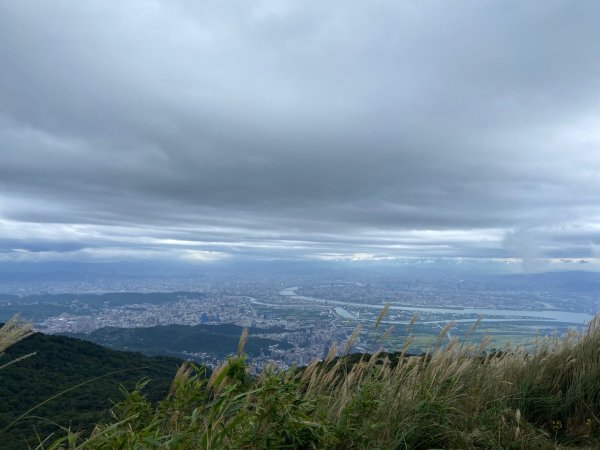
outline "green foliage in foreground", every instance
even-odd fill
[[[206,380],[200,370],[187,363],[181,367],[166,398],[154,406],[136,389],[112,409],[113,419],[96,426],[91,436],[84,438],[72,433],[46,447],[51,449],[391,449],[463,448],[550,449],[565,445],[598,447],[600,426],[600,317],[596,317],[586,333],[539,341],[535,349],[528,352],[517,349],[483,355],[480,347],[447,338],[445,329],[428,355],[420,357],[400,356],[394,365],[385,354],[364,355],[353,362],[345,357],[312,363],[302,370],[279,371],[267,368],[256,380],[247,375],[245,357],[232,357]]]
[[[114,402],[123,398],[120,385],[132,390],[142,377],[152,379],[143,390],[150,400],[158,400],[166,395],[173,377],[182,361],[176,358],[162,357],[152,358],[136,353],[114,351],[85,341],[69,338],[36,333],[7,349],[0,361],[0,366],[6,361],[11,362],[26,355],[35,354],[25,359],[20,360],[0,370],[0,431],[29,409],[39,405],[31,414],[12,425],[4,432],[0,432],[0,449],[22,449],[38,445],[39,441],[36,433],[43,438],[63,427],[70,427],[81,430],[91,430],[96,422],[109,419],[107,412]],[[81,383],[85,384],[41,405],[55,395]],[[0,333],[1,338],[7,333]]]

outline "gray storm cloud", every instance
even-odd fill
[[[0,231],[2,258],[92,258],[96,255],[186,255],[211,260],[220,255],[325,258],[333,256],[521,258],[528,245],[541,249],[534,258],[590,258],[599,244],[600,140],[600,34],[596,21],[600,8],[598,2],[439,1],[409,2],[225,1],[221,2],[63,1],[40,2],[0,0]],[[530,244],[516,237],[522,229],[535,230]]]

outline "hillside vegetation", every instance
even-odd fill
[[[533,349],[509,349],[491,354],[483,353],[486,341],[475,345],[449,338],[447,326],[427,354],[417,357],[398,353],[394,363],[384,353],[336,358],[334,348],[325,361],[312,363],[303,369],[282,371],[267,369],[257,378],[249,377],[241,350],[246,336],[242,335],[239,352],[205,379],[201,369],[187,363],[181,366],[165,399],[154,406],[140,391],[133,391],[112,409],[113,419],[98,424],[90,436],[84,437],[70,432],[62,439],[42,448],[81,449],[393,449],[468,448],[553,449],[559,447],[600,447],[600,317],[596,317],[584,334],[571,333],[563,337],[539,340]],[[356,330],[342,352],[347,353],[360,330]]]
[[[88,334],[75,334],[71,336],[83,339],[118,350],[137,351],[151,356],[164,355],[187,358],[196,353],[205,353],[221,360],[230,355],[236,346],[243,327],[231,324],[205,325],[179,325],[175,324],[149,327],[125,328],[106,327],[98,329]],[[270,347],[275,346],[284,350],[293,347],[289,343],[272,339],[255,336],[250,336],[245,349],[246,353],[251,356],[260,356],[261,352],[268,353]],[[251,328],[249,333],[254,334],[281,332],[280,328]]]
[[[0,370],[0,430],[7,428],[4,432],[0,431],[0,449],[27,449],[28,445],[34,448],[50,434],[59,431],[62,435],[61,427],[90,431],[96,422],[111,419],[107,410],[124,397],[119,386],[132,391],[141,379],[148,379],[144,392],[149,401],[165,398],[172,379],[182,361],[176,358],[162,357],[151,358],[138,353],[118,352],[81,340],[57,336],[52,336],[36,333],[8,348],[0,360],[0,366],[7,362],[35,353]],[[10,423],[36,405],[41,405],[25,417],[8,427]],[[45,403],[55,395],[81,383],[85,384]]]

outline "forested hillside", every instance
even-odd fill
[[[124,328],[108,327],[99,329],[87,334],[70,335],[115,349],[122,350],[138,351],[148,355],[169,355],[186,358],[195,353],[206,353],[217,358],[224,358],[232,353],[236,349],[243,327],[231,324],[221,324],[217,325],[172,325],[131,328]],[[246,354],[253,356],[257,356],[264,352],[268,352],[270,346],[275,346],[284,350],[292,347],[290,343],[250,335],[246,347]],[[268,329],[256,328],[249,328],[251,334],[275,332],[282,331],[277,328]]]
[[[141,379],[149,379],[143,391],[151,401],[165,396],[178,367],[182,361],[175,358],[165,357],[148,357],[138,353],[114,351],[92,343],[71,338],[37,333],[11,347],[1,359],[0,364],[35,351],[35,355],[0,370],[0,431],[26,411],[65,390],[90,380],[94,381],[67,392],[37,408],[27,417],[17,422],[0,434],[1,449],[26,449],[28,443],[35,447],[38,435],[43,439],[59,427],[70,427],[75,430],[88,430],[97,422],[109,419],[107,409],[124,397],[119,386],[131,391]]]

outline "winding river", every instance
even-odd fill
[[[420,306],[411,306],[391,305],[390,309],[394,310],[407,311],[418,313],[428,313],[477,316],[490,317],[486,322],[529,321],[535,320],[540,321],[554,321],[582,325],[589,322],[594,316],[588,313],[554,310],[533,311],[527,310],[472,308],[435,308]],[[295,300],[320,304],[324,306],[331,305],[338,305],[334,310],[339,317],[356,319],[355,315],[340,307],[345,306],[377,309],[381,310],[384,305],[378,305],[324,299],[299,295],[295,292],[299,287],[289,287],[280,291],[279,295]],[[478,318],[472,318],[457,319],[453,317],[453,322],[474,322]],[[282,305],[260,303],[254,299],[254,303],[270,306],[284,306]],[[405,321],[384,321],[388,323],[408,323]],[[428,323],[441,322],[448,322],[444,321],[433,321]]]

